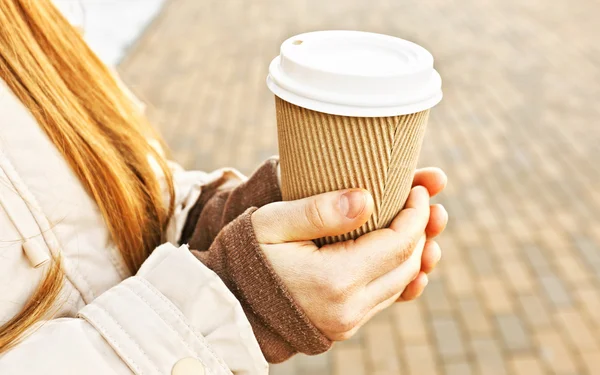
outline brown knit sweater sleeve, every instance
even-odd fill
[[[261,207],[266,204],[282,200],[277,176],[278,158],[271,158],[264,162],[252,175],[247,181],[234,188],[226,189],[220,189],[226,180],[218,180],[203,187],[201,195],[190,211],[182,232],[180,243],[188,243],[193,239],[196,249],[208,249],[221,229],[227,224],[240,215],[247,209],[251,207]]]
[[[188,227],[189,245],[194,255],[208,267],[218,274],[227,286],[240,302],[253,328],[256,337],[266,359],[271,363],[280,363],[299,352],[306,354],[319,354],[331,348],[331,343],[310,321],[291,296],[283,282],[275,272],[264,255],[256,239],[250,217],[257,207],[281,199],[276,173],[277,160],[269,160],[251,176],[248,181],[228,191],[208,191],[209,197],[201,197],[208,192],[204,190],[195,207],[196,222],[192,232]],[[181,242],[187,242],[185,230]]]

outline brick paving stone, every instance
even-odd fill
[[[428,339],[426,328],[425,312],[421,303],[402,303],[391,307],[392,317],[397,334],[401,338],[403,342],[412,343],[425,343]]]
[[[487,339],[474,339],[471,343],[472,349],[475,355],[475,360],[478,367],[478,373],[482,375],[506,375],[508,374],[499,344],[493,339],[485,338]]]
[[[583,309],[587,314],[590,319],[596,323],[596,326],[600,328],[600,291],[597,287],[591,286],[584,288],[577,288],[575,292],[575,297],[583,308]]]
[[[390,319],[392,318],[393,313],[392,309],[383,309],[385,310],[379,312],[372,317],[371,322],[381,322],[385,323],[389,326],[391,323]]]
[[[406,345],[404,348],[404,358],[408,369],[407,375],[420,375],[424,374],[433,375],[439,375],[440,373],[438,370],[435,359],[433,349],[430,345],[424,344],[419,344],[415,345]]]
[[[300,355],[295,359],[298,373],[301,375],[307,374],[316,375],[325,375],[330,374],[330,359],[331,353],[326,353],[320,355],[312,356],[308,356]]]
[[[600,349],[597,334],[592,331],[589,323],[580,311],[573,309],[557,311],[554,317],[562,329],[563,335],[569,338],[571,343],[572,347],[577,348],[580,352],[589,351],[599,351]]]
[[[590,237],[583,235],[578,236],[574,236],[573,240],[577,248],[585,260],[587,265],[592,271],[596,272],[596,275],[600,275],[600,246],[589,238]]]
[[[545,227],[536,230],[536,243],[540,244],[544,249],[551,251],[553,256],[565,255],[565,249],[569,249],[573,247],[573,242],[570,235],[566,231],[550,226],[543,226]]]
[[[446,313],[452,310],[452,305],[445,290],[445,286],[442,280],[435,280],[434,281],[430,281],[425,292],[424,293],[421,298],[423,298],[429,311],[430,311],[434,314],[442,313]]]
[[[476,274],[482,277],[491,275],[495,273],[497,268],[492,253],[488,250],[479,246],[470,246],[465,248],[465,251],[469,253],[473,266],[473,268]]]
[[[460,362],[450,363],[446,363],[444,367],[444,375],[470,375],[475,374],[470,363],[466,361],[462,361]]]
[[[472,296],[470,297],[463,297],[458,299],[459,312],[462,319],[462,325],[467,331],[471,337],[490,336],[493,330],[493,327],[488,317],[484,311],[479,300]]]
[[[536,336],[537,344],[540,349],[540,357],[544,362],[548,368],[552,370],[554,374],[560,375],[565,374],[574,374],[578,372],[576,358],[570,351],[559,334],[552,331],[540,332],[535,335]]]
[[[471,294],[474,292],[476,284],[470,273],[471,272],[467,265],[458,263],[457,263],[446,266],[445,264],[441,264],[442,269],[439,271],[444,273],[446,285],[452,294],[460,296],[460,295]]]
[[[577,285],[588,280],[590,276],[590,272],[577,254],[569,253],[558,256],[553,259],[553,263],[555,264],[562,279],[567,281],[573,285]]]
[[[495,313],[500,313],[511,312],[513,308],[513,302],[511,297],[508,292],[506,284],[500,279],[495,277],[491,277],[480,280],[478,285],[486,305],[489,310]]]
[[[546,327],[552,324],[550,315],[548,309],[543,300],[533,293],[532,295],[519,295],[518,297],[522,307],[524,314],[526,320],[529,325],[537,329],[541,328]]]
[[[461,222],[461,224],[459,227],[455,228],[456,236],[460,241],[462,245],[467,247],[471,246],[475,246],[481,243],[481,233],[478,229],[476,222],[470,221]],[[461,251],[465,252],[466,248],[461,248]]]
[[[589,229],[586,233],[588,238],[590,238],[590,242],[597,244],[600,243],[600,224],[596,222],[591,222],[589,225]],[[600,198],[600,192],[594,189],[593,193]]]
[[[365,375],[387,366],[373,363],[366,333],[372,323],[376,333],[386,326],[400,356],[401,374],[441,374],[471,368],[473,374],[526,372],[535,375],[541,361],[544,373],[564,375],[593,374],[597,366],[588,336],[575,346],[572,335],[585,327],[593,337],[600,338],[600,155],[600,128],[593,126],[600,116],[597,82],[600,75],[600,49],[595,35],[600,35],[600,2],[583,0],[559,1],[535,0],[465,0],[458,3],[439,0],[406,2],[393,0],[346,0],[342,3],[317,0],[256,0],[248,3],[213,0],[167,0],[159,18],[151,24],[118,68],[124,81],[148,104],[147,114],[162,132],[174,158],[188,168],[208,170],[232,165],[249,174],[261,161],[277,152],[274,100],[265,83],[269,62],[278,52],[280,43],[293,34],[318,29],[360,29],[400,36],[425,45],[436,58],[435,64],[444,80],[444,100],[432,111],[419,165],[442,167],[450,178],[446,190],[436,198],[451,213],[448,228],[439,239],[444,255],[423,297],[416,304],[404,303],[377,317],[347,343],[335,346],[330,354],[313,358],[298,356],[286,364],[272,366],[272,374],[329,374],[354,360],[363,362]],[[530,349],[516,353],[504,345],[515,338],[506,334],[518,325],[495,318],[515,315],[532,345]],[[437,345],[456,336],[454,330],[465,336],[464,357],[446,356],[445,347]],[[455,329],[440,329],[440,320],[455,319]],[[566,329],[573,322],[575,329]]]
[[[539,247],[534,245],[530,245],[524,247],[524,253],[527,259],[531,265],[534,271],[538,276],[542,277],[552,273],[551,264],[543,250]]]
[[[505,232],[498,233],[497,228],[494,232],[489,234],[490,245],[489,246],[489,250],[493,252],[497,259],[507,262],[510,261],[516,261],[521,262],[521,256],[522,252],[516,244],[514,238],[510,234]]]
[[[516,375],[543,375],[547,374],[541,361],[537,356],[531,355],[524,356],[516,356],[511,358],[509,363],[511,369],[510,373]]]
[[[542,287],[547,297],[555,306],[560,307],[568,307],[572,305],[572,300],[571,296],[564,282],[560,278],[553,274],[549,275],[543,276],[539,279]]]
[[[522,241],[529,241],[533,239],[534,233],[526,229],[526,222],[523,218],[519,216],[515,216],[515,217],[508,219],[506,222],[510,231],[512,232],[515,237]]]
[[[501,315],[496,315],[496,321],[499,329],[500,335],[506,348],[510,352],[520,352],[529,350],[532,348],[532,344],[522,322],[519,317],[513,314],[505,314]]]
[[[458,242],[456,238],[447,236],[442,236],[437,239],[438,243],[443,250],[443,256],[444,262],[440,265],[442,266],[446,264],[463,264],[464,252],[462,249],[462,245]],[[451,222],[449,225],[452,226]]]
[[[597,350],[593,351],[588,351],[581,354],[584,369],[586,370],[588,375],[593,375],[597,374],[600,369],[600,351]]]
[[[437,317],[437,316],[432,319],[433,332],[437,343],[438,352],[444,360],[447,360],[455,358],[461,358],[465,357],[465,349],[457,321],[451,317]]]
[[[298,368],[296,361],[289,361],[273,366],[271,366],[269,373],[271,375],[299,375]]]
[[[505,279],[509,281],[512,287],[514,292],[519,293],[523,293],[527,292],[532,291],[534,287],[534,282],[531,273],[527,268],[522,261],[516,260],[509,260],[501,262],[501,267],[504,274]]]
[[[563,228],[570,231],[574,231],[578,229],[579,224],[576,219],[571,213],[565,212],[560,212],[556,214],[555,218],[558,222],[561,228]]]
[[[435,281],[433,282],[440,281],[445,282],[444,275],[442,271],[442,267],[441,266],[438,270],[437,266],[435,272],[428,274],[428,282],[430,282]],[[450,292],[449,295],[451,295]]]
[[[349,346],[340,348],[336,348],[336,350],[332,351],[331,359],[332,363],[332,375],[367,375],[365,362],[363,348],[354,344],[353,346]]]
[[[394,341],[393,332],[390,328],[389,323],[382,321],[377,321],[365,326],[363,334],[365,341],[365,345],[368,359],[367,364],[369,370],[369,374],[400,374],[399,352]]]

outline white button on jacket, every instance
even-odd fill
[[[189,357],[190,358],[185,358],[177,362],[173,368],[171,374],[174,375],[204,375],[205,373],[204,367],[202,363],[198,359]]]
[[[0,79],[0,324],[12,318],[26,303],[56,256],[60,255],[65,275],[62,304],[58,306],[57,318],[42,323],[17,345],[0,356],[0,375],[45,374],[145,374],[267,375],[268,367],[239,303],[219,278],[191,255],[187,248],[177,244],[188,211],[200,195],[203,185],[223,176],[233,180],[243,178],[234,171],[219,171],[209,174],[196,171],[185,171],[172,163],[176,196],[176,210],[167,232],[168,241],[153,252],[136,275],[129,275],[121,258],[111,242],[108,230],[97,207],[61,155],[32,116]]]

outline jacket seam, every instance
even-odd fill
[[[138,375],[143,375],[144,373],[136,361],[125,353],[126,351],[123,347],[119,345],[118,341],[109,333],[110,329],[106,328],[103,324],[98,322],[99,319],[95,319],[84,312],[79,314],[81,316],[90,324],[99,328],[101,334],[107,338],[109,345],[119,350],[117,354],[122,357],[131,364],[131,365]],[[148,355],[109,312],[97,303],[95,303],[90,305],[104,315],[115,325],[117,329],[121,331],[146,359],[159,374],[160,371]]]
[[[197,332],[189,323],[181,311],[174,306],[172,301],[168,300],[163,294],[158,291],[146,280],[140,277],[136,277],[134,278],[142,283],[147,289],[150,292],[160,299],[174,313],[176,318],[187,327],[190,331],[199,341],[203,343],[205,347],[212,355],[226,372],[230,372],[229,367],[224,362],[222,358],[213,350],[208,342],[207,338]],[[132,292],[140,298],[145,301],[142,297],[135,292],[132,288],[125,284],[122,284],[125,286]],[[168,322],[161,318],[169,327],[174,330]],[[146,302],[155,313],[160,316],[156,310],[155,310]],[[178,336],[181,337],[180,333],[177,332]],[[197,352],[191,348],[193,352]]]
[[[115,349],[121,350],[115,353],[119,356],[122,356],[128,363],[129,366],[140,375],[143,374],[138,364],[130,357],[125,354],[123,348],[118,344],[118,340],[114,339],[108,332],[108,329],[102,324],[97,321],[99,319],[93,319],[81,312],[79,315],[80,316],[103,336],[109,345]],[[97,310],[102,313],[107,314],[107,312],[99,307],[97,306],[93,306],[99,309]],[[123,354],[119,353],[123,351]]]
[[[185,340],[180,331],[166,320],[153,306],[150,302],[137,292],[130,286],[126,284],[121,284],[124,288],[142,301],[146,305],[156,314],[157,318],[161,320],[173,333],[175,333],[182,343],[190,350],[206,369],[209,368],[204,361],[201,356],[201,352],[196,350]],[[227,366],[221,363],[219,356],[211,350],[209,344],[200,339],[190,327],[186,325],[186,328],[188,328],[200,342],[204,344],[203,348],[207,349],[210,353],[217,361],[223,368],[226,372],[230,372]],[[150,293],[155,294],[151,290]],[[170,310],[172,306],[168,306]],[[176,314],[176,312],[171,310],[172,312]]]
[[[110,320],[115,324],[117,328],[123,332],[123,333],[130,341],[140,352],[148,361],[157,372],[157,373],[161,373],[158,368],[148,355],[139,344],[138,342],[134,340],[131,336],[115,318],[105,309],[101,305],[95,304],[96,307],[105,313]]]
[[[167,325],[171,331],[175,333],[189,350],[194,353],[198,354],[183,337],[179,331],[174,327],[153,307],[151,303],[129,286],[125,284],[121,284],[125,290],[133,294],[137,298],[139,299],[153,311],[157,317]],[[199,361],[203,362],[202,360]]]

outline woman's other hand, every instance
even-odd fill
[[[327,193],[295,201],[271,203],[258,209],[252,216],[252,222],[258,242],[275,271],[283,281],[296,301],[316,327],[331,340],[340,341],[350,337],[375,314],[397,301],[411,300],[419,296],[427,284],[427,273],[434,269],[441,255],[441,250],[433,238],[443,231],[447,221],[447,214],[441,205],[430,205],[429,198],[442,190],[446,182],[446,176],[438,169],[429,168],[417,171],[412,189],[405,207],[393,221],[390,227],[368,233],[357,239],[328,245],[318,248],[311,240],[317,238],[342,234],[357,228],[367,221],[373,210],[373,199],[367,191],[360,189],[352,189]]]

